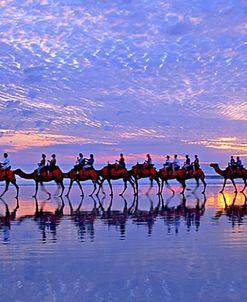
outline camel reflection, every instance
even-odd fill
[[[160,201],[160,196],[162,195],[158,195],[158,197],[159,201],[157,206],[154,210],[153,204],[153,200],[148,194],[147,197],[148,198],[150,203],[150,207],[149,210],[141,210],[139,207],[139,200],[138,196],[135,197],[131,207],[129,210],[130,217],[135,224],[139,225],[143,225],[147,227],[148,229],[148,236],[152,235],[153,228],[155,220],[158,215],[158,209]]]
[[[229,223],[231,223],[233,229],[236,225],[240,225],[243,224],[244,220],[244,216],[246,216],[247,214],[247,197],[244,192],[240,193],[240,194],[236,193],[233,195],[227,196],[223,193],[220,193],[223,198],[224,204],[224,208],[219,209],[216,213],[215,217],[211,218],[215,221],[218,221],[222,215],[224,215],[229,218],[228,219]],[[241,198],[241,195],[243,198],[243,203],[241,204],[236,204],[236,202],[237,198]],[[231,201],[229,204],[229,200]]]
[[[4,204],[5,208],[5,215],[1,215],[0,218],[0,230],[2,231],[3,235],[3,241],[5,242],[9,241],[11,225],[11,222],[15,220],[16,216],[16,213],[19,208],[19,201],[17,198],[15,208],[10,212],[8,204],[5,202],[3,198],[0,198],[1,202]]]
[[[206,198],[205,194],[199,196],[194,193],[187,196],[175,193],[165,200],[161,195],[145,196],[149,203],[148,209],[142,209],[142,200],[138,196],[134,196],[132,202],[128,204],[128,201],[123,197],[116,197],[122,199],[123,204],[120,209],[113,209],[114,200],[112,196],[108,197],[104,196],[100,199],[99,197],[90,197],[90,202],[93,202],[92,208],[86,210],[82,208],[84,202],[83,197],[75,208],[69,198],[67,198],[69,209],[65,214],[64,212],[65,204],[63,198],[57,198],[57,208],[50,210],[51,203],[46,201],[40,202],[35,198],[34,211],[32,214],[22,215],[16,218],[16,212],[19,207],[18,199],[16,206],[11,213],[7,204],[2,200],[5,207],[5,214],[1,216],[1,222],[0,229],[3,230],[5,240],[8,240],[11,221],[16,220],[17,226],[28,220],[34,221],[40,232],[42,242],[45,243],[49,241],[56,242],[58,237],[57,231],[60,224],[64,222],[64,228],[59,229],[61,237],[62,231],[68,227],[68,220],[76,227],[79,241],[85,242],[88,237],[90,241],[94,241],[95,237],[95,226],[96,220],[102,226],[107,225],[109,230],[116,230],[119,235],[120,241],[126,238],[126,230],[128,221],[134,225],[141,225],[147,229],[147,234],[150,238],[154,231],[154,225],[164,222],[168,233],[171,233],[174,229],[176,234],[184,224],[188,232],[194,227],[198,232],[201,222],[201,218],[204,214],[205,210]],[[231,211],[235,210],[234,215],[243,216],[243,207],[240,212],[236,213],[236,208],[231,207]],[[119,199],[114,201],[119,205]],[[226,209],[229,213],[230,217],[230,209]],[[218,214],[218,218],[222,214]]]
[[[177,195],[180,199],[180,203],[175,206],[169,206],[169,204],[175,196],[175,193],[167,199],[165,204],[161,196],[161,208],[159,212],[160,216],[162,217],[167,228],[168,233],[172,233],[171,232],[174,227],[176,233],[178,233],[182,221],[187,226],[187,231],[190,231],[194,225],[197,232],[200,226],[201,221],[201,217],[204,215],[205,211],[206,200],[206,196],[204,193],[199,196],[194,191],[192,194],[186,197],[185,195]],[[192,205],[187,205],[187,199],[191,199],[191,198],[197,202]],[[199,197],[202,196],[203,198]]]
[[[104,196],[101,200],[97,197],[99,203],[101,214],[100,212],[100,217],[104,222],[104,223],[108,225],[108,229],[110,229],[113,225],[120,233],[120,239],[124,239],[125,238],[126,228],[126,222],[128,218],[128,207],[126,199],[122,196],[120,197],[122,198],[124,202],[124,206],[122,210],[112,210],[113,198],[113,196],[110,197],[110,202],[107,208],[105,209],[103,205],[106,197]]]
[[[67,198],[69,203],[70,211],[70,217],[78,230],[78,236],[80,240],[80,241],[84,242],[85,241],[85,237],[88,233],[89,234],[90,240],[94,241],[95,232],[94,227],[94,223],[96,219],[99,212],[98,210],[96,201],[92,198],[94,203],[93,208],[91,211],[81,210],[82,204],[84,198],[83,196],[76,210],[74,210],[73,206],[68,196]]]
[[[45,211],[44,209],[46,202],[41,203],[40,207],[37,199],[35,197],[35,210],[33,215],[24,215],[19,218],[18,219],[19,224],[28,219],[31,219],[35,221],[41,233],[41,236],[43,243],[46,243],[49,238],[50,234],[51,236],[51,240],[52,242],[56,242],[57,238],[57,227],[60,223],[63,216],[63,212],[64,208],[65,205],[62,197],[56,199],[62,203],[58,202],[57,203],[57,207],[54,212],[50,211]]]

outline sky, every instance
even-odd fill
[[[37,162],[44,151],[48,156],[55,152],[60,162],[73,163],[78,153],[94,153],[96,162],[100,163],[115,160],[122,151],[128,162],[143,161],[146,153],[150,153],[156,162],[162,162],[166,154],[178,154],[181,159],[187,154],[191,155],[198,154],[202,162],[218,162],[226,165],[230,155],[239,155],[247,163],[247,21],[247,0],[151,0],[94,0],[0,0],[0,153],[8,152],[13,162],[24,163]]]

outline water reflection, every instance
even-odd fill
[[[37,199],[35,197],[35,209],[33,214],[24,215],[20,216],[17,220],[19,225],[23,222],[27,220],[34,220],[39,229],[41,234],[41,239],[43,243],[46,243],[50,236],[51,234],[51,240],[52,242],[56,242],[57,238],[57,227],[60,223],[63,216],[63,210],[65,205],[62,197],[59,198],[56,198],[57,206],[57,208],[53,211],[55,212],[49,211],[45,211],[44,208],[46,204],[47,200],[39,203]]]
[[[178,234],[180,229],[182,228],[189,232],[193,229],[199,231],[201,224],[201,219],[205,214],[207,198],[205,194],[198,194],[194,192],[186,195],[173,194],[165,198],[163,196],[149,195],[145,197],[148,204],[145,209],[142,208],[144,200],[135,195],[131,202],[120,196],[116,203],[113,197],[90,197],[89,201],[93,203],[91,209],[84,208],[84,201],[83,197],[77,205],[68,198],[64,202],[63,198],[55,198],[52,202],[34,200],[33,213],[24,214],[22,208],[18,199],[10,212],[8,203],[1,198],[1,201],[4,206],[4,211],[0,217],[1,220],[0,229],[3,235],[3,241],[8,242],[10,238],[11,223],[15,222],[18,227],[25,221],[34,221],[41,235],[41,242],[57,242],[58,225],[67,221],[66,227],[70,228],[68,224],[69,220],[74,225],[77,231],[77,237],[81,242],[85,242],[87,237],[92,243],[95,239],[95,234],[97,230],[95,223],[100,223],[107,226],[109,231],[114,230],[118,233],[119,239],[124,240],[126,236],[126,229],[129,223],[136,225],[141,225],[147,229],[147,236],[152,236],[156,221],[163,221],[168,234]],[[244,218],[247,214],[247,198],[244,193],[232,195],[223,193],[218,195],[218,208],[211,219],[214,223],[219,222],[221,216],[226,216],[231,224],[233,229],[237,225],[244,224]],[[112,209],[117,202],[119,209]],[[16,217],[17,209],[22,213]],[[54,210],[54,200],[56,201],[56,207]],[[65,207],[67,209],[65,214],[64,212]],[[62,228],[58,231],[62,233]]]
[[[200,228],[201,218],[205,213],[206,195],[204,194],[198,195],[194,193],[186,195],[174,194],[165,199],[161,196],[151,195],[146,196],[144,202],[148,202],[149,206],[145,209],[142,208],[143,202],[138,196],[134,196],[130,203],[123,197],[117,201],[119,209],[112,209],[115,202],[114,197],[89,197],[92,204],[92,209],[83,209],[84,199],[83,197],[77,205],[67,197],[65,203],[63,198],[55,198],[53,201],[40,201],[34,199],[33,213],[26,214],[21,208],[19,201],[17,200],[15,208],[10,213],[8,204],[3,200],[1,200],[5,207],[5,212],[1,217],[1,230],[3,230],[4,241],[8,241],[11,224],[11,222],[16,221],[16,225],[20,227],[23,222],[34,221],[41,235],[41,241],[44,243],[57,241],[58,226],[66,221],[66,228],[60,228],[59,233],[69,227],[69,221],[74,225],[77,231],[78,239],[82,242],[86,241],[86,236],[92,243],[95,239],[95,223],[97,222],[107,226],[109,231],[116,230],[119,234],[119,239],[124,240],[126,236],[126,230],[128,222],[134,225],[141,225],[147,228],[147,236],[152,236],[156,220],[163,221],[167,229],[167,233],[171,234],[173,229],[177,235],[182,223],[185,225],[188,233],[194,225],[196,232]],[[19,208],[22,213],[16,219],[16,213]],[[55,200],[57,205],[54,210],[54,201]],[[219,216],[222,214],[220,210],[217,215]],[[65,208],[70,209],[64,213]]]
[[[70,211],[70,217],[74,224],[78,230],[78,234],[80,241],[84,242],[85,240],[85,234],[89,234],[91,242],[92,240],[93,242],[95,233],[94,228],[94,223],[96,219],[99,212],[97,206],[97,204],[95,200],[94,201],[93,209],[88,211],[84,210],[81,210],[81,208],[84,197],[83,196],[77,208],[74,210],[73,206],[68,196],[67,198],[69,203]]]
[[[110,197],[110,201],[108,206],[106,209],[104,206],[104,202],[106,197],[104,196],[101,200],[98,198],[99,207],[100,211],[99,216],[104,222],[108,227],[109,231],[113,226],[120,234],[120,239],[124,239],[125,238],[126,228],[126,222],[128,218],[128,213],[127,200],[122,196],[120,196],[124,203],[123,209],[121,210],[112,210],[113,200],[113,196]]]
[[[148,301],[237,301],[241,302],[246,300],[246,287],[247,269],[244,261],[247,245],[246,195],[242,194],[234,195],[228,193],[224,195],[218,194],[219,186],[209,186],[207,196],[186,191],[186,195],[165,193],[164,197],[155,195],[123,198],[118,196],[111,197],[78,199],[76,192],[68,199],[35,200],[22,195],[19,201],[10,198],[0,202],[1,225],[0,230],[1,249],[0,258],[0,276],[3,284],[0,288],[2,301],[51,301],[74,301]],[[30,191],[25,195],[29,196]]]
[[[241,194],[235,193],[234,195],[221,193],[222,199],[223,197],[224,206],[217,210],[217,211],[215,215],[212,219],[214,222],[218,222],[221,217],[221,216],[225,216],[228,218],[228,222],[231,223],[233,229],[236,225],[240,225],[244,223],[244,218],[247,214],[247,197],[245,193],[239,193]],[[240,202],[240,204],[235,202]]]
[[[180,203],[175,206],[169,206],[169,204],[175,196],[174,194],[164,202],[163,198],[161,198],[161,208],[159,212],[161,217],[163,218],[164,222],[167,227],[167,232],[170,233],[174,227],[176,233],[178,233],[181,222],[185,223],[188,233],[194,225],[197,232],[200,226],[201,217],[204,215],[206,202],[206,194],[198,195],[193,193],[187,197],[184,195],[180,195]],[[192,199],[190,198],[194,199],[195,203],[187,204],[187,199]]]
[[[17,198],[15,207],[10,213],[8,204],[5,202],[3,198],[0,198],[0,201],[4,204],[5,208],[5,212],[3,216],[2,214],[0,217],[0,229],[3,234],[3,241],[6,242],[9,240],[10,234],[11,225],[11,221],[15,220],[16,216],[16,213],[19,208],[19,201]]]

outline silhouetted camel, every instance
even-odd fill
[[[63,178],[63,174],[61,170],[58,168],[53,171],[49,173],[46,171],[42,172],[39,176],[37,170],[31,173],[26,173],[19,169],[13,171],[14,173],[22,178],[27,179],[31,179],[35,181],[36,186],[35,193],[33,196],[35,199],[37,196],[38,188],[40,183],[43,189],[48,195],[50,199],[51,195],[43,186],[43,182],[49,182],[54,180],[57,184],[59,186],[62,188],[61,195],[60,193],[59,197],[62,197],[64,190]]]
[[[65,178],[69,178],[70,180],[69,188],[67,193],[68,194],[64,195],[68,197],[72,186],[75,181],[76,181],[81,191],[81,196],[84,196],[84,194],[80,181],[84,181],[91,180],[94,186],[94,188],[90,196],[92,196],[96,190],[97,189],[96,186],[97,182],[99,185],[99,177],[98,172],[94,169],[85,169],[85,168],[78,171],[77,171],[74,169],[71,170],[67,173],[63,173],[63,177]]]
[[[132,186],[135,195],[135,189],[134,184],[131,178],[131,174],[129,172],[126,168],[118,169],[116,169],[113,165],[110,165],[106,166],[100,170],[97,171],[99,177],[101,177],[101,179],[98,191],[97,192],[97,196],[105,180],[107,180],[108,183],[110,188],[110,196],[113,196],[113,191],[112,187],[111,180],[114,180],[123,179],[124,184],[124,188],[122,192],[118,195],[123,195],[127,188],[127,182],[130,182]]]
[[[195,179],[196,181],[196,188],[200,187],[199,186],[199,181],[200,179],[204,186],[202,193],[205,193],[206,185],[204,172],[199,168],[200,169],[186,171],[186,169],[184,168],[179,169],[173,172],[172,171],[168,171],[164,168],[159,170],[158,175],[161,180],[161,194],[163,190],[164,182],[165,182],[170,190],[174,193],[174,190],[170,188],[169,183],[168,185],[168,180],[175,179],[180,183],[181,183],[182,187],[183,188],[181,193],[183,194],[185,190],[186,186],[186,180],[191,179]]]
[[[235,189],[235,193],[237,193],[237,189],[234,179],[241,178],[242,178],[244,182],[244,186],[242,190],[239,192],[244,192],[245,189],[247,185],[246,178],[247,180],[247,170],[243,168],[243,169],[234,170],[232,171],[229,167],[224,170],[222,170],[220,169],[218,164],[216,163],[211,163],[210,166],[214,169],[216,173],[224,177],[224,183],[221,191],[219,192],[223,193],[227,180],[228,179],[230,179]]]
[[[150,187],[147,193],[148,195],[153,186],[153,180],[157,181],[158,189],[157,195],[161,194],[160,189],[160,183],[157,170],[154,166],[149,167],[145,164],[141,164],[137,163],[135,166],[134,165],[130,171],[129,171],[131,176],[135,179],[134,180],[136,186],[136,190],[135,194],[138,194],[138,180],[142,178],[149,178],[150,180]]]

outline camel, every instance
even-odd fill
[[[162,183],[161,184],[161,193],[162,193],[164,182],[167,184],[169,189],[173,192],[175,191],[170,188],[168,181],[170,179],[175,179],[181,184],[183,189],[182,190],[181,194],[184,194],[184,192],[186,188],[186,180],[189,179],[195,179],[196,181],[196,188],[200,187],[199,186],[199,181],[200,179],[204,186],[202,193],[205,193],[206,185],[204,172],[199,168],[200,169],[186,171],[186,169],[184,168],[179,169],[173,173],[171,171],[170,173],[165,170],[165,168],[159,170],[158,175],[161,179]]]
[[[244,192],[245,189],[247,185],[246,179],[247,181],[247,170],[243,168],[236,171],[232,171],[229,167],[224,170],[222,170],[220,169],[218,164],[216,163],[211,163],[210,166],[214,169],[216,173],[224,177],[224,183],[220,193],[223,193],[227,180],[230,179],[235,189],[235,193],[237,193],[237,189],[234,179],[241,178],[242,178],[244,182],[244,186],[242,190],[239,192]]]
[[[176,174],[172,173],[172,171],[167,171],[166,168],[163,168],[158,171],[158,176],[161,180],[161,187],[160,192],[162,195],[164,184],[165,181],[166,185],[172,192],[174,194],[175,192],[170,186],[168,182],[168,180],[174,179],[176,178]]]
[[[5,189],[1,195],[0,194],[0,198],[7,192],[9,188],[9,184],[11,183],[15,186],[16,190],[16,194],[15,198],[18,198],[19,192],[19,187],[16,183],[16,179],[13,171],[11,170],[4,170],[0,168],[0,181],[5,181]]]
[[[47,173],[47,171],[42,172],[39,176],[37,170],[33,170],[35,171],[31,173],[26,173],[20,169],[15,170],[13,171],[14,173],[22,178],[27,179],[31,179],[35,181],[36,186],[35,193],[32,197],[36,198],[38,196],[37,195],[39,184],[39,182],[42,187],[43,191],[44,191],[48,194],[48,198],[52,197],[51,196],[51,195],[43,186],[43,182],[49,182],[54,180],[57,184],[59,186],[62,188],[61,195],[60,193],[59,197],[62,197],[63,193],[65,188],[63,182],[63,174],[61,170],[57,167],[54,171]]]
[[[118,169],[116,169],[114,165],[109,165],[107,166],[106,166],[100,170],[96,171],[98,172],[98,176],[102,178],[101,179],[99,187],[96,195],[98,195],[101,188],[105,180],[107,180],[108,183],[110,188],[110,196],[113,196],[113,191],[112,187],[111,180],[114,180],[123,179],[124,183],[124,187],[123,191],[118,195],[122,196],[123,195],[127,188],[127,182],[129,181],[131,184],[133,188],[134,193],[135,195],[135,189],[134,184],[131,178],[131,176],[129,172],[126,168]]]
[[[147,196],[151,190],[153,186],[153,181],[154,179],[157,183],[158,187],[158,195],[161,194],[160,189],[160,183],[158,175],[158,173],[155,167],[146,167],[146,165],[137,163],[135,166],[134,165],[130,171],[131,176],[135,179],[134,180],[136,187],[136,193],[134,194],[138,194],[138,180],[142,178],[147,178],[147,176],[150,180],[150,187],[147,193],[146,192]]]
[[[75,169],[70,170],[68,173],[63,173],[64,178],[68,178],[70,179],[70,183],[68,191],[66,195],[64,196],[68,197],[72,186],[74,182],[75,181],[76,181],[81,191],[81,196],[84,196],[84,194],[80,181],[92,180],[94,186],[94,190],[93,191],[89,196],[92,196],[96,190],[96,186],[97,182],[99,185],[99,177],[97,171],[94,169],[86,169],[84,168],[77,172]]]

